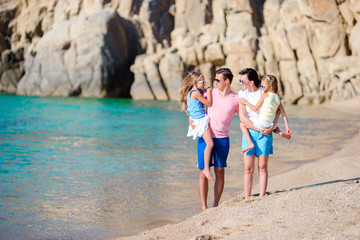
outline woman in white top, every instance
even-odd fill
[[[251,191],[253,183],[253,175],[255,167],[255,158],[258,157],[259,182],[260,190],[260,196],[264,196],[266,193],[268,178],[268,163],[269,155],[273,153],[273,149],[272,142],[273,142],[272,131],[278,120],[279,116],[279,110],[276,114],[273,125],[262,130],[256,128],[250,119],[259,116],[259,111],[256,112],[252,110],[244,104],[239,104],[239,113],[241,122],[247,126],[251,139],[254,144],[254,148],[247,150],[244,154],[244,190],[245,198],[251,197]],[[257,72],[253,69],[247,68],[240,71],[240,81],[244,90],[239,93],[239,98],[245,98],[250,104],[255,105],[259,100],[262,94],[262,91],[260,87],[260,81]],[[247,146],[247,142],[243,134],[242,145],[243,151]]]
[[[251,104],[243,97],[240,102],[244,104],[255,112],[260,111],[259,115],[257,115],[249,119],[253,122],[255,127],[261,130],[268,127],[272,126],[276,115],[276,111],[279,109],[284,121],[286,128],[286,133],[280,131],[279,127],[275,127],[274,132],[282,137],[290,140],[292,132],[290,129],[287,116],[281,102],[279,95],[277,94],[278,90],[278,82],[276,77],[272,75],[265,75],[262,79],[261,83],[263,91],[264,91],[256,105]],[[241,130],[247,141],[248,145],[243,151],[244,152],[254,147],[249,134],[247,126],[242,122],[240,125]]]

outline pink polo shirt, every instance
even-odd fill
[[[209,117],[210,121],[209,125],[212,133],[212,138],[224,138],[229,136],[229,129],[231,121],[235,114],[235,113],[239,113],[239,109],[238,96],[235,92],[231,92],[229,95],[224,98],[220,95],[218,89],[214,88],[212,91],[212,106],[207,108],[207,113]],[[207,95],[205,92],[205,96]]]

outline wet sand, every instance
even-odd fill
[[[269,193],[263,198],[257,197],[258,185],[253,186],[253,196],[245,200],[242,195],[223,202],[216,208],[211,208],[180,223],[167,225],[146,231],[134,236],[125,237],[119,239],[250,239],[308,239],[313,238],[330,239],[360,239],[360,233],[360,159],[359,154],[360,130],[352,139],[347,139],[344,135],[344,143],[339,151],[331,155],[321,158],[314,162],[305,164],[295,169],[269,178],[268,189]],[[327,104],[323,106],[339,112],[359,114],[360,110],[360,96],[349,101],[333,104]],[[345,126],[333,126],[337,127],[347,127]]]

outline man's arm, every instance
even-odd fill
[[[194,129],[195,129],[196,125],[194,125],[194,121],[192,120],[191,119],[189,114],[187,110],[185,110],[186,113],[188,117],[188,122],[190,126]]]
[[[189,125],[194,129],[195,129],[196,125],[195,126],[193,122],[195,122],[189,118],[188,121]]]

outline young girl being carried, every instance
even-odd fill
[[[208,127],[209,122],[209,118],[205,112],[203,105],[210,106],[212,105],[212,99],[211,88],[206,89],[208,96],[206,100],[201,93],[205,88],[205,79],[203,75],[197,72],[191,72],[186,76],[181,85],[179,92],[179,102],[183,109],[194,123],[195,127],[194,129],[189,125],[187,136],[189,137],[192,136],[194,140],[198,137],[202,137],[206,143],[206,147],[204,153],[204,170],[199,169],[209,180],[214,181],[214,179],[210,171],[210,158],[212,150],[214,144],[212,138],[210,130]]]
[[[271,127],[275,118],[277,109],[279,109],[285,124],[286,129],[286,133],[280,131],[280,129],[276,126],[274,132],[278,134],[282,137],[287,139],[291,139],[292,132],[290,129],[287,116],[283,107],[281,103],[279,95],[277,94],[278,90],[278,82],[275,76],[271,75],[265,75],[262,79],[261,84],[264,91],[256,105],[257,106],[252,105],[245,99],[241,97],[240,103],[244,104],[251,109],[256,112],[260,109],[259,117],[250,118],[256,128],[262,130],[265,128]],[[243,134],[248,143],[247,147],[242,151],[245,152],[250,149],[254,148],[254,144],[252,142],[248,131],[248,127],[243,123],[241,121],[240,127]]]

